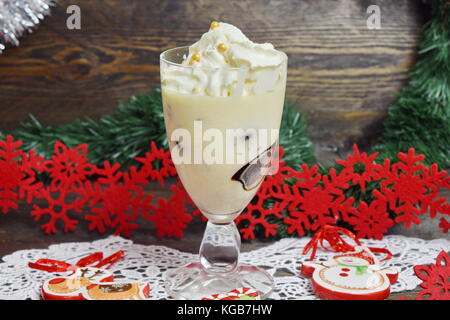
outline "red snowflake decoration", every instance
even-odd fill
[[[389,203],[389,207],[396,215],[395,222],[403,223],[407,229],[413,224],[421,224],[419,217],[429,211],[432,218],[434,218],[441,207],[446,201],[444,197],[439,197],[438,191],[440,186],[443,186],[446,182],[445,176],[448,174],[444,171],[439,171],[435,163],[429,168],[420,162],[424,159],[424,155],[414,155],[414,149],[410,148],[407,155],[401,152],[397,155],[401,161],[391,166],[384,165],[382,172],[383,179],[381,183],[381,187],[380,192],[385,195]]]
[[[143,172],[149,179],[159,181],[160,186],[164,186],[164,179],[176,175],[176,170],[170,156],[170,151],[162,148],[158,149],[155,143],[151,141],[151,151],[146,153],[144,157],[137,157],[136,160],[142,164],[142,168]]]
[[[381,164],[375,163],[377,154],[368,155],[354,146],[354,152],[345,159],[336,161],[340,166],[339,171],[332,169],[325,174],[319,172],[318,166],[302,165],[298,172],[280,160],[279,170],[275,175],[267,176],[258,192],[247,208],[236,220],[244,239],[255,238],[258,228],[267,237],[275,236],[283,222],[288,233],[302,236],[308,231],[314,231],[325,225],[342,221],[351,224],[359,237],[380,239],[394,223],[402,223],[407,227],[421,222],[420,217],[428,211],[433,219],[439,214],[450,215],[450,204],[438,194],[440,188],[450,189],[450,179],[445,171],[439,171],[437,165],[426,166],[422,163],[423,155],[415,155],[412,148],[407,154],[399,153],[399,162],[392,164],[388,159]],[[144,191],[144,187],[151,179],[163,185],[165,179],[177,174],[170,156],[170,152],[151,143],[149,152],[135,159],[140,169],[133,166],[126,171],[120,171],[120,165],[107,162],[99,168],[89,162],[87,156],[87,146],[67,147],[61,142],[54,143],[54,156],[45,161],[32,150],[24,153],[20,148],[22,143],[8,136],[5,141],[0,141],[0,209],[5,213],[18,207],[18,200],[24,200],[30,203],[33,199],[40,198],[39,204],[34,204],[30,214],[36,219],[49,218],[42,226],[46,233],[56,233],[58,221],[64,226],[64,231],[74,231],[80,218],[85,218],[89,223],[89,229],[105,232],[107,228],[113,228],[116,234],[131,236],[131,231],[138,228],[137,218],[142,217],[154,224],[158,237],[171,236],[181,238],[184,230],[193,217],[201,214],[178,179],[178,184],[171,186],[172,195],[167,199],[157,199],[155,204],[151,195]],[[367,183],[378,182],[379,188],[372,191],[373,200],[368,203],[362,201],[358,203],[351,197],[346,195],[349,188],[359,188],[362,192],[366,191]],[[37,173],[46,173],[50,179],[50,185],[44,186],[37,178]],[[448,232],[450,224],[446,218],[440,217],[440,226],[444,232]],[[278,158],[282,159],[283,151],[281,147]]]
[[[450,300],[450,256],[443,250],[438,256],[435,264],[428,265],[419,265],[414,267],[414,270],[417,277],[423,281],[420,285],[423,289],[418,295],[416,299],[423,300]]]
[[[367,192],[366,191],[366,183],[372,181],[380,179],[379,166],[374,161],[379,153],[375,153],[369,156],[364,152],[361,154],[356,144],[355,146],[354,144],[353,149],[354,154],[349,156],[344,160],[336,160],[336,163],[340,164],[343,168],[343,174],[347,174],[351,176],[351,182],[355,184],[358,183],[360,186],[363,193]],[[364,168],[360,172],[355,168],[359,165]]]
[[[358,238],[371,238],[381,240],[390,227],[394,226],[394,221],[389,218],[389,214],[387,210],[387,205],[386,201],[380,200],[374,200],[369,205],[363,201],[359,202],[359,207],[347,220],[353,227]]]
[[[56,142],[54,145],[54,154],[51,159],[44,162],[44,171],[49,173],[51,179],[50,188],[53,191],[59,191],[72,192],[80,189],[89,176],[95,173],[96,167],[92,164],[88,163],[88,158],[86,157],[88,150],[87,144],[82,144],[74,148],[67,148],[62,142]]]
[[[44,216],[48,216],[50,220],[42,225],[42,228],[46,234],[53,234],[57,232],[56,225],[57,221],[60,220],[64,223],[64,232],[75,231],[78,220],[69,217],[69,213],[80,213],[84,205],[84,202],[82,198],[77,198],[72,202],[68,203],[66,192],[60,192],[56,199],[49,189],[42,189],[41,191],[40,198],[46,199],[48,206],[44,207],[34,204],[31,214],[37,222],[39,220]]]
[[[128,173],[121,172],[119,163],[112,165],[108,162],[105,162],[103,168],[99,168],[96,173],[100,176],[95,183],[86,182],[85,194],[88,199],[92,214],[85,215],[85,219],[90,221],[89,230],[97,230],[103,233],[107,227],[115,228],[115,234],[119,235],[123,235],[127,237],[131,236],[131,231],[137,229],[139,225],[134,221],[141,215],[145,216],[153,209],[152,200],[152,195],[146,194],[141,186],[148,182],[144,176],[137,171],[135,167],[131,167]]]
[[[18,209],[17,199],[24,198],[30,203],[32,199],[37,194],[42,186],[42,184],[36,181],[36,172],[42,169],[41,164],[44,158],[36,156],[33,150],[27,153],[23,153],[20,149],[22,142],[13,140],[12,136],[8,135],[5,141],[0,140],[0,206],[3,213],[7,213],[11,209]]]
[[[344,190],[349,187],[349,183],[350,175],[346,173],[339,174],[333,169],[330,170],[330,175],[322,175],[318,173],[318,166],[309,167],[303,164],[301,170],[293,175],[297,180],[292,187],[289,197],[291,198],[288,208],[288,217],[283,220],[289,227],[288,232],[297,232],[298,235],[303,235],[306,229],[314,231],[327,224],[335,224],[339,219],[347,217],[356,210],[352,206],[354,199],[345,197]]]
[[[38,222],[44,215],[49,217],[48,222],[41,225],[46,234],[57,233],[56,224],[59,219],[64,223],[64,232],[74,231],[79,220],[69,217],[69,213],[81,213],[85,203],[85,198],[79,194],[82,193],[84,184],[91,175],[95,173],[97,168],[88,162],[86,155],[88,150],[85,144],[80,145],[75,148],[68,148],[61,142],[54,143],[54,154],[50,160],[42,162],[42,172],[48,173],[51,181],[48,187],[40,191],[36,196],[43,199],[47,202],[47,206],[34,205],[31,214]]]
[[[187,223],[192,220],[192,216],[187,212],[186,203],[186,197],[184,192],[176,186],[172,186],[173,195],[168,199],[158,199],[156,207],[153,214],[147,214],[143,216],[154,223],[154,226],[157,230],[157,237],[172,236],[179,238],[183,238],[183,229],[187,228]]]
[[[439,187],[449,187],[449,179],[444,171],[439,172],[436,165],[429,167],[416,163],[422,160],[422,156],[415,156],[412,148],[407,155],[399,153],[400,162],[393,165],[387,159],[382,166],[375,163],[376,153],[369,156],[354,146],[354,155],[349,155],[347,159],[337,161],[343,168],[338,172],[332,168],[327,175],[318,174],[318,166],[309,167],[304,164],[298,172],[282,164],[279,171],[275,176],[267,177],[261,188],[247,209],[236,219],[244,238],[254,238],[257,226],[263,230],[266,237],[275,235],[281,218],[287,228],[287,232],[302,236],[309,230],[314,231],[327,224],[335,224],[339,221],[345,221],[352,225],[359,237],[379,239],[397,222],[408,222],[408,209],[414,208],[415,212],[425,213],[429,211],[432,218],[439,212],[445,214],[446,203],[444,198],[437,195]],[[367,182],[380,181],[382,189],[373,191],[374,200],[369,204],[363,201],[355,205],[353,197],[346,197],[345,192],[351,185],[357,185],[365,193]],[[396,213],[395,222],[389,215],[390,209]],[[446,220],[441,219],[441,227],[446,230]],[[408,188],[415,189],[411,197],[408,193]]]
[[[174,174],[174,168],[167,152],[162,149],[158,149],[154,143],[151,144],[151,152],[146,154],[144,158],[137,159],[142,165],[140,171],[131,166],[127,172],[120,171],[120,165],[105,162],[103,168],[98,168],[87,161],[87,145],[80,145],[75,148],[69,148],[60,142],[56,142],[54,148],[55,152],[50,160],[43,162],[39,171],[48,173],[51,179],[50,186],[34,196],[47,200],[47,206],[34,205],[31,214],[36,220],[40,220],[43,216],[49,216],[48,221],[41,226],[46,233],[55,233],[57,220],[61,220],[64,224],[64,232],[75,230],[78,221],[75,214],[82,212],[87,203],[90,212],[83,217],[90,222],[89,229],[104,233],[108,227],[114,228],[116,234],[131,236],[131,231],[138,228],[136,221],[140,215],[145,216],[155,210],[155,206],[151,204],[153,196],[144,192],[143,186],[147,184],[149,180],[158,180],[161,184],[163,179]],[[34,153],[30,153],[24,158],[26,164],[36,162]],[[150,161],[161,160],[162,167],[160,171],[156,170]],[[88,180],[93,176],[97,177],[96,181]]]

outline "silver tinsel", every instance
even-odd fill
[[[50,7],[54,4],[55,0],[0,0],[0,54],[4,49],[7,44],[18,46],[19,42],[18,38],[26,31],[31,32],[34,26],[36,26],[50,11]]]

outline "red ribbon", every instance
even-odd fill
[[[311,250],[310,262],[314,259],[319,245],[325,250],[330,251],[330,248],[337,252],[346,252],[355,251],[355,246],[351,245],[344,240],[340,234],[341,233],[347,236],[352,239],[357,244],[355,245],[362,246],[355,234],[348,230],[344,228],[339,227],[330,225],[324,225],[320,230],[315,233],[313,237],[304,248],[302,253],[303,255],[307,254]],[[380,261],[388,260],[393,256],[391,252],[387,249],[382,248],[368,247],[369,250],[373,253],[382,253],[387,254],[385,258]],[[330,247],[326,247],[324,244],[325,239],[328,243]]]
[[[120,250],[104,259],[103,258],[103,252],[96,252],[88,256],[81,259],[74,265],[70,264],[66,262],[52,259],[40,259],[35,262],[31,262],[28,264],[30,268],[41,270],[49,272],[61,272],[74,271],[78,268],[90,266],[93,267],[98,268],[102,267],[106,265],[105,269],[109,269],[113,264],[124,257],[124,252]]]
[[[372,253],[382,253],[386,254],[386,257],[381,260],[379,260],[380,262],[388,260],[392,258],[393,256],[393,255],[389,250],[384,248],[368,247]]]

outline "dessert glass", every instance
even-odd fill
[[[261,268],[239,264],[240,236],[233,220],[241,213],[253,198],[264,178],[274,167],[278,146],[278,135],[283,109],[286,83],[287,57],[283,52],[283,64],[270,71],[277,72],[277,80],[267,89],[267,81],[263,90],[253,92],[253,88],[246,85],[267,80],[267,73],[252,73],[247,68],[215,68],[181,64],[189,51],[189,47],[180,47],[164,51],[160,57],[164,118],[171,152],[180,180],[193,201],[208,221],[199,252],[199,261],[190,263],[177,269],[167,271],[165,278],[165,287],[168,295],[176,299],[200,299],[215,294],[224,294],[236,288],[249,287],[257,290],[262,298],[266,298],[274,288],[273,278]],[[191,93],[166,85],[166,78],[170,75],[180,76],[180,81],[190,81],[182,76],[197,77],[207,74],[218,79],[231,79],[231,86],[220,90],[228,90],[217,96],[196,94],[194,87]],[[222,144],[216,145],[213,153],[205,153],[213,137],[223,137]],[[180,133],[189,133],[190,138],[180,137]],[[192,161],[180,161],[180,155]],[[198,138],[198,134],[203,134],[202,138]]]

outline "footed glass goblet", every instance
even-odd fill
[[[257,290],[262,298],[266,298],[274,288],[273,278],[260,267],[240,264],[239,259],[241,241],[239,233],[233,220],[242,212],[255,195],[266,175],[273,171],[278,147],[278,135],[284,103],[286,82],[287,56],[282,53],[284,63],[270,71],[276,73],[275,81],[267,83],[267,72],[256,72],[243,68],[215,68],[181,64],[188,54],[188,46],[167,50],[161,54],[160,60],[164,117],[171,153],[179,178],[193,201],[208,221],[200,248],[198,260],[166,273],[165,286],[168,294],[175,299],[200,299],[215,294],[225,294],[236,288],[249,287]],[[209,80],[206,87],[200,89],[210,94],[199,94],[198,86],[205,79]],[[214,86],[214,78],[226,81],[227,86]]]

